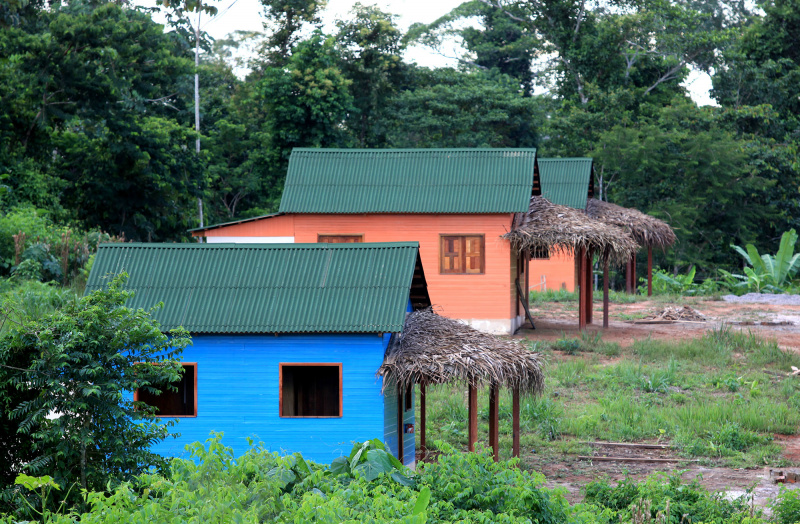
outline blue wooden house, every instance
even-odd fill
[[[136,292],[128,306],[149,308],[161,302],[165,305],[154,314],[164,331],[181,326],[190,332],[194,343],[183,353],[184,374],[176,392],[164,391],[158,396],[136,391],[135,398],[157,407],[160,416],[176,420],[180,437],[162,442],[153,450],[168,456],[184,456],[186,444],[207,439],[212,431],[224,432],[224,443],[232,447],[237,455],[248,450],[247,437],[263,442],[270,451],[302,452],[305,457],[324,463],[349,452],[352,442],[381,437],[390,450],[408,465],[415,461],[413,393],[388,384],[382,394],[382,379],[375,376],[392,336],[402,331],[407,313],[430,305],[417,242],[396,243],[315,244],[106,244],[99,247],[86,291],[104,287],[108,276],[128,272],[127,288]]]

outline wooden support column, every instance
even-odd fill
[[[652,246],[648,246],[647,272],[647,282],[648,296],[652,296]]]
[[[585,261],[586,257],[586,250],[582,247],[577,255],[578,273],[578,280],[579,288],[578,292],[579,304],[578,310],[579,314],[579,330],[584,331],[587,324],[585,304],[585,299],[586,277],[585,278],[586,265]]]
[[[398,452],[397,459],[402,463],[404,463],[404,428],[403,419],[404,411],[403,400],[404,396],[399,383],[397,389],[397,425],[398,447]]]
[[[586,303],[586,320],[587,324],[592,324],[593,318],[593,290],[594,286],[593,277],[592,254],[591,252],[587,251],[585,263],[586,265],[586,292],[587,296]]]
[[[420,386],[420,448],[423,455],[427,452],[426,441],[426,388],[425,383],[421,383]]]
[[[602,260],[603,266],[603,328],[609,328],[609,264],[608,257],[604,257]]]
[[[520,411],[519,386],[512,388],[512,431],[513,435],[512,452],[513,457],[520,457]]]
[[[478,422],[477,417],[478,408],[477,395],[477,389],[474,385],[470,384],[468,390],[468,449],[471,453],[475,451],[475,445],[477,441]]]
[[[626,292],[630,294],[635,294],[636,292],[637,281],[636,272],[636,259],[635,254],[633,254],[627,264],[626,277]]]
[[[495,462],[499,462],[499,386],[495,383],[490,384],[489,405],[489,444],[493,451],[493,455]]]

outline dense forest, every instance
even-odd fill
[[[603,4],[580,0],[476,0],[466,2],[431,25],[416,24],[403,33],[390,13],[360,3],[328,33],[320,22],[321,3],[311,0],[263,0],[263,34],[236,34],[217,42],[201,34],[200,91],[201,134],[194,132],[194,33],[189,18],[197,2],[164,2],[167,26],[154,23],[151,11],[124,1],[80,0],[10,0],[0,4],[0,255],[5,273],[33,255],[21,255],[44,237],[34,272],[75,273],[93,244],[108,235],[138,241],[189,241],[187,229],[198,226],[201,201],[206,225],[276,211],[292,147],[538,147],[542,156],[594,156],[598,193],[603,199],[649,212],[673,224],[680,242],[657,260],[663,267],[682,271],[696,265],[699,276],[742,263],[729,245],[750,243],[769,251],[783,232],[800,226],[800,123],[800,50],[800,1],[769,0],[755,4],[736,0],[619,0]],[[463,45],[458,68],[430,69],[403,60],[407,45],[439,46],[454,39]],[[717,106],[697,107],[682,84],[692,69],[710,73]],[[243,46],[257,50],[245,64],[236,50]]]

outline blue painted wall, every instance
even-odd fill
[[[389,336],[374,334],[317,334],[285,335],[194,335],[192,345],[184,351],[182,362],[197,362],[197,418],[178,418],[173,431],[182,433],[178,439],[167,439],[154,448],[155,452],[168,456],[187,457],[184,445],[198,441],[205,441],[212,430],[224,432],[223,444],[232,447],[237,456],[249,449],[245,438],[250,437],[263,442],[269,451],[302,452],[304,456],[320,463],[328,463],[335,458],[350,453],[352,442],[384,437],[384,399],[381,393],[381,380],[374,375],[382,362]],[[343,375],[343,416],[339,418],[314,418],[292,419],[279,417],[279,365],[285,363],[341,362]]]
[[[395,385],[391,384],[386,387],[384,403],[384,441],[388,449],[396,456],[398,456],[397,413],[398,406],[397,389]],[[412,465],[415,461],[415,434],[403,432],[403,463],[407,465]],[[403,395],[403,424],[415,424],[414,399],[414,395],[412,395],[412,401],[410,406],[405,405],[405,395]]]

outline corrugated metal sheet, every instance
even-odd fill
[[[583,210],[586,209],[593,158],[538,158],[539,174],[542,196],[553,203]]]
[[[180,326],[193,333],[286,333],[309,332],[401,332],[418,254],[418,242],[399,243],[319,244],[110,244],[100,245],[87,285],[87,292],[104,287],[108,277],[126,271],[129,276],[126,287],[137,294],[127,303],[130,307],[149,308],[162,301],[165,306],[154,314],[165,330]]]
[[[498,213],[523,212],[527,210],[532,187],[536,149],[321,149],[295,148],[292,153],[279,212],[292,213]]]

